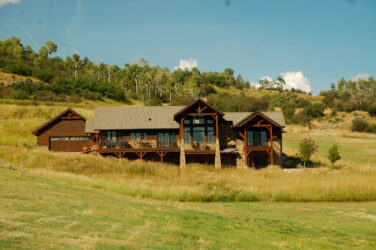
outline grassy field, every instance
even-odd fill
[[[67,248],[74,249],[81,248],[100,249],[145,248],[255,248],[281,249],[292,248],[349,249],[374,249],[376,245],[376,202],[349,203],[193,203],[169,202],[134,198],[105,190],[98,189],[84,183],[90,183],[90,178],[41,170],[29,172],[13,171],[6,169],[0,169],[0,248],[55,249]]]

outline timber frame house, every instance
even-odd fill
[[[85,152],[94,151],[103,156],[114,156],[122,158],[152,160],[175,163],[185,168],[187,162],[195,162],[213,164],[217,168],[224,166],[235,166],[239,168],[253,167],[260,168],[270,165],[282,165],[282,133],[285,126],[284,118],[282,112],[222,112],[210,105],[203,99],[198,98],[191,104],[187,106],[135,106],[101,107],[95,108],[95,120],[85,120],[85,128],[82,132],[90,139],[90,143],[85,146]]]

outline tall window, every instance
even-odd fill
[[[184,139],[185,143],[191,143],[189,142],[198,143],[203,143],[205,142],[210,143],[214,143],[215,139],[215,129],[214,120],[212,117],[204,116],[193,116],[191,117],[187,117],[184,121]]]
[[[201,126],[197,127],[193,127],[193,142],[196,143],[203,143],[205,140],[205,128],[204,126]]]

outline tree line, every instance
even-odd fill
[[[200,94],[205,96],[216,93],[215,87],[224,88],[235,88],[239,89],[250,88],[249,82],[244,80],[241,75],[235,75],[233,70],[229,68],[221,72],[200,72],[196,67],[191,70],[178,69],[171,72],[168,68],[163,68],[159,66],[151,66],[146,60],[141,59],[132,64],[126,63],[122,66],[105,64],[98,59],[94,62],[85,57],[81,57],[78,53],[64,58],[50,56],[58,50],[58,46],[53,41],[48,41],[36,52],[29,45],[24,47],[19,38],[14,37],[0,42],[0,66],[5,72],[34,77],[42,81],[28,91],[22,92],[21,87],[25,87],[25,83],[14,86],[17,92],[12,95],[27,97],[33,89],[35,96],[40,96],[41,92],[50,92],[51,97],[55,96],[59,100],[74,95],[83,97],[88,99],[109,98],[121,101],[132,99],[143,101],[147,104],[157,104],[171,102],[174,96],[196,97]]]

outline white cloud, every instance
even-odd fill
[[[310,82],[308,78],[304,76],[303,72],[299,71],[295,71],[297,72],[285,72],[281,73],[282,78],[284,79],[286,83],[285,88],[287,89],[296,88],[294,89],[299,89],[308,93],[311,92],[311,86]]]
[[[274,81],[273,80],[272,77],[268,76],[264,76],[259,79],[261,80],[266,80],[270,82]]]
[[[348,79],[354,82],[355,82],[361,79],[364,80],[368,80],[369,77],[371,77],[371,75],[366,73],[360,73],[356,75],[351,77],[352,78]]]
[[[20,3],[21,0],[0,0],[0,8],[7,4],[11,4],[9,3],[13,4],[17,4]]]
[[[186,69],[190,70],[195,67],[197,68],[198,67],[198,63],[196,59],[193,59],[191,58],[187,60],[183,59],[179,60],[179,66],[175,67],[175,71],[176,69],[180,69],[184,70]]]

